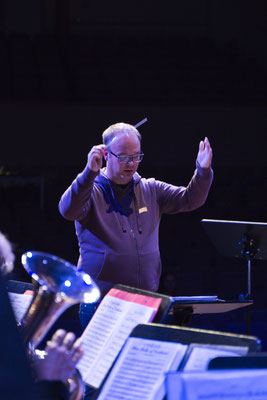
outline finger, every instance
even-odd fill
[[[210,147],[210,143],[207,137],[206,137],[204,141],[204,145],[206,150],[209,151]]]
[[[80,338],[76,340],[73,345],[70,351],[69,350],[69,354],[73,356],[77,353],[81,352],[82,350],[81,344],[82,346],[81,338]]]
[[[70,332],[68,332],[65,337],[63,341],[63,346],[65,346],[68,350],[72,349],[72,347],[75,341],[76,337],[74,333]]]
[[[76,340],[73,345],[73,349],[76,349],[81,348],[82,342],[81,336],[80,338],[76,339]]]
[[[105,145],[98,145],[100,146],[96,146],[96,148],[102,155],[105,149],[106,149]]]
[[[107,147],[103,144],[98,144],[100,145],[95,145],[94,148],[97,148],[103,150]]]
[[[98,149],[93,149],[91,153],[90,152],[88,158],[90,159],[91,157],[92,161],[101,161],[103,156],[104,156],[104,150]]]
[[[202,141],[200,141],[199,146],[199,151],[203,151],[204,149],[204,142]]]
[[[54,334],[49,342],[46,342],[52,344],[60,345],[62,344],[64,339],[66,335],[66,331],[62,329],[58,329]]]
[[[103,151],[107,148],[106,147],[103,143],[102,145],[99,145],[100,150]]]
[[[213,154],[213,152],[211,148],[210,147],[209,156],[209,161],[211,161]]]
[[[94,149],[91,154],[92,154],[93,157],[100,157],[98,158],[102,157],[103,154],[100,149]]]
[[[94,146],[91,151],[94,152],[96,152],[100,154],[103,154],[105,149],[106,149],[106,146],[104,145],[96,145],[98,146]]]
[[[74,354],[73,353],[72,360],[73,364],[76,365],[82,357],[84,353],[82,349],[80,348],[78,349],[77,350]]]
[[[96,159],[101,160],[104,155],[104,152],[98,152],[96,155]]]
[[[212,151],[210,148],[210,150],[207,154],[208,158],[207,159],[206,166],[207,168],[210,167],[212,158]]]

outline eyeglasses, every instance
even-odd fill
[[[108,152],[117,158],[119,163],[124,164],[124,163],[128,163],[132,161],[133,163],[137,163],[142,161],[144,154],[145,153],[136,154],[138,155],[128,156],[121,156],[117,155],[114,153],[108,148],[107,147]]]

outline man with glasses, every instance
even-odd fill
[[[211,168],[212,152],[208,138],[200,142],[195,173],[187,187],[180,187],[171,185],[152,178],[148,179],[142,178],[137,172],[138,167],[144,156],[141,149],[141,135],[134,126],[123,123],[116,123],[103,132],[103,144],[94,146],[89,153],[86,167],[77,177],[63,195],[59,204],[59,210],[66,219],[74,221],[80,249],[78,268],[83,269],[93,277],[105,282],[119,283],[134,287],[157,292],[161,271],[161,263],[158,240],[158,233],[160,220],[163,213],[170,214],[194,210],[204,204],[212,181],[213,173]],[[106,167],[102,168],[103,157],[106,162]]]

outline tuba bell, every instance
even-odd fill
[[[71,306],[78,303],[95,303],[100,297],[100,290],[96,284],[89,275],[81,271],[77,271],[76,267],[70,263],[53,255],[45,253],[33,251],[28,251],[22,255],[21,260],[22,264],[33,280],[39,284],[38,290],[35,294],[31,303],[20,324],[20,328],[23,340],[30,354],[34,354],[37,350],[38,345],[55,322],[64,311]],[[70,400],[81,400],[84,390],[84,383],[77,368],[69,382],[69,387],[71,395]]]

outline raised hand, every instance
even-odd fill
[[[201,141],[199,145],[199,149],[197,157],[197,161],[201,168],[209,168],[211,164],[212,156],[212,149],[210,145],[210,143],[207,137],[203,140],[205,141]]]
[[[98,172],[102,167],[103,162],[104,150],[106,149],[105,145],[100,144],[102,145],[97,145],[92,148],[88,155],[88,162],[87,164],[89,168],[93,171]]]

